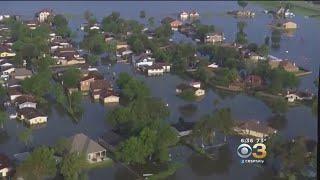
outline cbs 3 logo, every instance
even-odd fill
[[[254,158],[258,159],[262,159],[266,157],[267,153],[266,149],[266,145],[261,143],[256,143],[258,144],[254,144],[251,148],[251,146],[247,144],[240,144],[237,149],[237,153],[239,157],[243,158],[247,158],[251,156],[251,154]]]

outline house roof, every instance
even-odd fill
[[[96,80],[90,84],[90,89],[108,89],[110,86],[109,82],[103,79],[99,80]]]
[[[194,122],[180,122],[170,125],[179,131],[179,132],[184,131],[192,130],[195,124]]]
[[[15,71],[15,76],[31,76],[32,74],[33,73],[29,70],[25,68],[16,68]]]
[[[26,107],[26,108],[19,109],[17,110],[18,114],[20,114],[24,116],[25,118],[30,119],[41,116],[45,116],[45,115],[41,113],[41,112],[36,109],[30,107]]]
[[[95,71],[89,71],[87,76],[83,77],[82,77],[80,81],[85,81],[93,78],[95,80],[102,80],[104,78],[103,75],[102,76],[99,72]]]
[[[110,90],[102,90],[100,93],[100,98],[103,98],[101,99],[111,96],[119,96],[119,94],[114,91]]]
[[[27,102],[29,102],[36,103],[36,99],[35,96],[31,95],[23,95],[18,97],[15,99],[15,101],[16,103],[21,104]]]
[[[162,19],[161,22],[161,23],[165,24],[163,23],[170,23],[174,21],[175,21],[175,19],[170,17],[166,17]]]
[[[253,131],[260,132],[266,134],[272,134],[277,131],[276,130],[268,126],[263,124],[258,121],[253,120],[249,120],[249,121],[242,122],[238,122],[237,125],[238,128],[243,129],[248,129]]]
[[[10,162],[9,158],[5,155],[4,154],[0,154],[0,170],[2,170],[2,169],[10,167]]]
[[[8,88],[8,92],[9,96],[14,95],[22,95],[22,88],[19,86],[15,86],[17,87],[10,87]]]
[[[96,142],[90,139],[89,137],[82,133],[78,133],[80,134],[75,134],[75,135],[69,138],[69,139],[71,142],[71,147],[70,151],[73,152],[79,152],[87,154],[89,153],[93,153],[101,151],[102,151],[106,150]]]
[[[182,22],[178,20],[175,20],[170,23],[172,25],[170,26],[175,25],[182,25]]]
[[[7,45],[1,44],[0,47],[0,52],[10,52],[11,50]]]
[[[221,32],[209,32],[211,33],[207,33],[206,36],[221,36],[224,34]]]

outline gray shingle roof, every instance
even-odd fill
[[[78,133],[80,134],[75,134],[74,136],[70,137],[71,144],[71,148],[70,151],[72,152],[76,152],[85,153],[85,154],[97,152],[106,150],[96,142],[92,140],[87,136],[82,133]]]

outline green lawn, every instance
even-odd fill
[[[320,7],[319,5],[309,4],[306,3],[301,1],[291,1],[290,3],[294,6],[292,10],[294,13],[305,16],[315,15],[320,15]],[[278,1],[250,1],[251,3],[260,5],[267,9],[268,10],[276,10],[274,9],[280,6],[280,2]],[[320,17],[318,16],[315,18],[320,19]]]
[[[88,163],[86,167],[86,169],[100,168],[109,167],[113,165],[113,160],[111,159],[107,160],[101,162],[93,163]]]

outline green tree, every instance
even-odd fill
[[[114,58],[115,60],[116,56],[116,49],[117,45],[115,41],[111,41],[111,42],[106,43],[106,51],[108,54],[110,58]]]
[[[246,1],[242,0],[238,0],[237,2],[239,6],[243,8],[244,9],[247,5],[248,3]]]
[[[52,23],[56,34],[61,36],[65,38],[68,37],[70,37],[71,33],[71,31],[69,27],[68,26],[68,21],[65,16],[64,16],[60,14],[59,14],[55,16],[54,15],[53,22],[54,23]]]
[[[27,146],[31,143],[32,139],[32,131],[31,129],[27,129],[23,131],[18,135],[18,139],[22,142],[23,142],[25,146]]]
[[[70,141],[67,141],[69,140],[65,138],[61,138],[55,143],[54,147],[55,153],[59,155],[64,156],[66,154],[67,154],[71,147]]]
[[[97,65],[97,64],[99,60],[99,56],[95,55],[90,55],[92,54],[88,55],[87,60],[87,62],[91,65]]]
[[[22,87],[25,92],[31,93],[37,96],[38,97],[40,97],[46,94],[50,89],[51,85],[50,81],[51,77],[51,71],[49,70],[42,70],[44,71],[40,71],[38,74],[34,75],[33,76],[22,81]]]
[[[275,29],[272,31],[271,38],[271,43],[272,41],[271,46],[272,48],[276,49],[280,48],[281,35],[281,31],[277,29]]]
[[[81,71],[79,69],[71,67],[72,68],[68,68],[63,74],[62,78],[63,86],[68,87],[66,88],[77,87],[78,84],[81,77]]]
[[[56,162],[54,158],[54,150],[47,147],[41,146],[43,147],[36,148],[30,155],[22,164],[18,166],[17,171],[17,175],[19,176],[17,177],[22,176],[27,179],[31,179],[40,180],[46,178],[44,177],[53,176],[56,174]]]
[[[187,89],[185,90],[184,90],[179,94],[179,98],[180,97],[185,100],[188,101],[192,101],[196,100],[196,97],[193,89]]]
[[[264,40],[265,45],[269,46],[270,37],[268,36],[266,36]]]
[[[5,97],[6,93],[7,95],[7,90],[2,86],[0,86],[0,98]]]
[[[96,55],[99,55],[105,52],[106,50],[106,45],[103,34],[98,32],[99,31],[89,31],[84,37],[82,42],[81,43],[81,47],[82,47],[88,51],[90,53],[92,53]]]
[[[208,25],[198,24],[196,27],[196,34],[199,39],[202,40],[205,38],[206,34],[211,32],[215,32],[215,26],[213,25]]]
[[[156,139],[156,132],[148,128],[144,128],[141,132],[138,137],[132,137],[127,140],[123,143],[121,145],[117,150],[116,153],[116,157],[122,160],[127,163],[137,163],[141,164],[145,163],[147,157],[149,157],[154,151],[154,143]]]
[[[4,124],[8,118],[7,113],[3,111],[0,110],[0,123],[2,130],[4,125]]]
[[[155,26],[155,21],[154,17],[149,17],[147,21],[148,21],[148,25],[150,28],[154,28]]]
[[[133,53],[134,51],[137,55],[138,54],[143,52],[145,48],[144,49],[144,45],[142,41],[138,39],[136,39],[133,43],[132,47]]]
[[[78,180],[81,173],[81,171],[85,168],[86,164],[87,163],[84,155],[79,155],[76,153],[72,153],[70,154],[66,154],[68,155],[64,156],[60,165],[61,169],[60,171],[64,178],[64,179],[69,180]]]
[[[146,14],[144,10],[141,10],[139,14],[140,18],[145,18],[146,16]]]
[[[262,56],[266,57],[269,53],[269,46],[268,46],[264,44],[262,44],[259,48],[258,46],[257,53],[260,54]]]
[[[226,135],[231,133],[232,132],[233,122],[230,109],[228,108],[224,108],[219,110],[212,115],[208,114],[201,117],[199,121],[196,124],[193,133],[194,136],[199,137],[200,135],[203,144],[204,141],[210,142],[212,143],[215,136],[215,131],[217,130],[221,132],[225,135],[225,142],[226,140]]]

